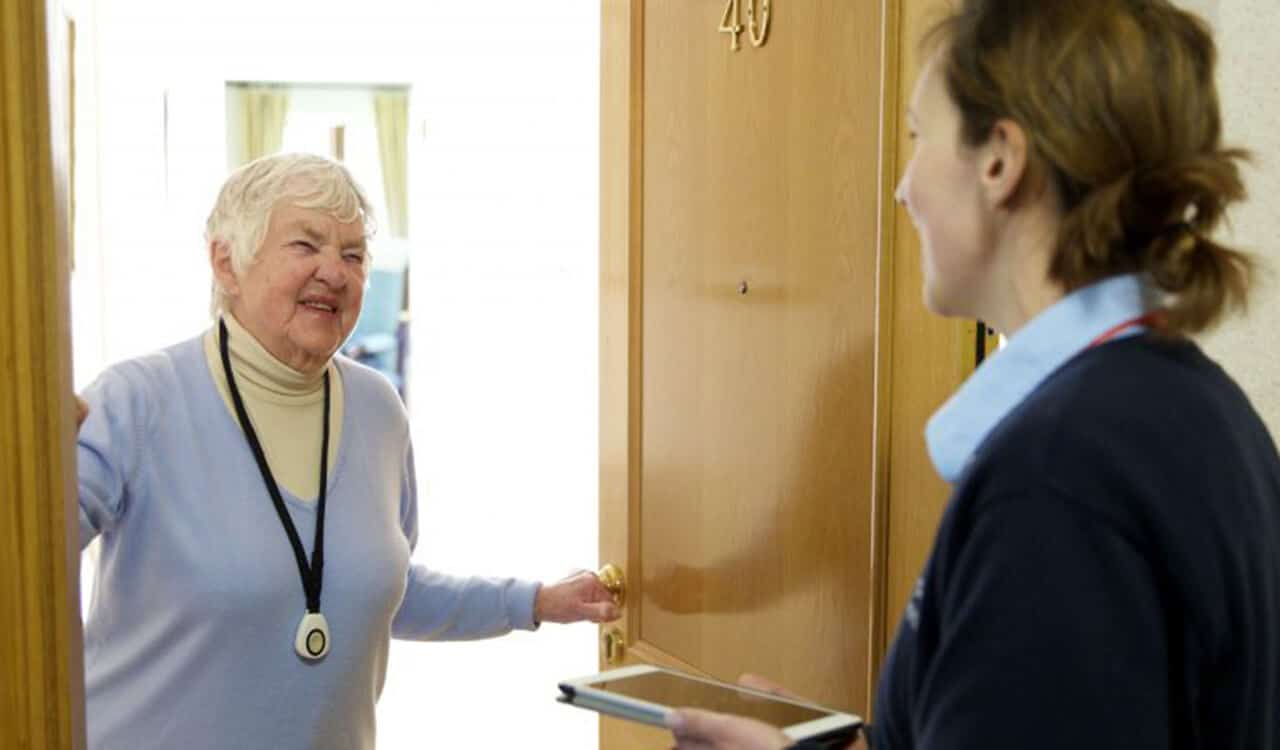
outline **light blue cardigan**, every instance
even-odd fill
[[[344,425],[328,488],[322,609],[331,629],[332,651],[320,662],[306,662],[294,653],[293,639],[306,605],[295,559],[247,443],[209,373],[199,337],[108,369],[85,393],[91,412],[79,432],[78,461],[81,545],[101,536],[102,546],[93,599],[85,623],[87,721],[90,748],[298,748],[374,748],[374,707],[384,681],[390,639],[455,640],[494,637],[516,628],[531,629],[536,583],[511,579],[457,578],[409,563],[417,535],[417,508],[412,451],[406,414],[393,388],[376,372],[343,358],[336,359],[345,390]],[[314,533],[315,505],[281,490],[309,557]],[[299,437],[320,444],[319,433]]]

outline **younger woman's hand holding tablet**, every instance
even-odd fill
[[[854,750],[867,750],[860,735],[851,740],[843,739],[825,742],[821,740],[795,742],[775,727],[763,722],[739,716],[696,709],[680,709],[668,715],[668,725],[677,741],[676,750],[726,750],[730,748],[745,750],[774,750],[779,748],[806,747]],[[805,702],[802,698],[771,681],[755,675],[745,674],[737,682],[742,686],[790,699]]]
[[[742,748],[768,750],[790,747],[842,750],[851,746],[862,724],[861,718],[804,701],[759,678],[745,677],[739,686],[648,665],[635,665],[561,683],[561,701],[621,718],[671,729],[680,748]]]

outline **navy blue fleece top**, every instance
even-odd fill
[[[984,367],[987,394],[1000,392],[1000,359],[1013,352],[1005,367],[1023,357],[1040,368],[1028,388],[1026,373],[1005,373],[1008,389],[1023,388],[965,440],[954,434],[973,414],[950,425],[947,411],[967,408],[949,403],[930,426],[930,452],[955,485],[929,558],[882,671],[871,738],[874,750],[1201,748],[1267,750],[1280,747],[1280,459],[1265,427],[1235,382],[1192,343],[1142,331],[1092,348],[1087,342],[1141,308],[1134,277],[1123,277],[1072,295],[1044,314],[1073,322],[1072,344],[1031,356],[1036,331],[1052,340],[1048,326],[1025,329]]]

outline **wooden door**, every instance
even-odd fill
[[[754,6],[756,42],[762,41],[764,0],[605,0],[602,14],[601,558],[625,569],[628,588],[624,619],[604,631],[626,643],[624,659],[600,667],[639,662],[667,665],[734,681],[743,671],[764,674],[815,700],[868,716],[875,672],[928,548],[947,490],[929,468],[922,437],[923,422],[971,368],[975,327],[933,319],[922,309],[916,240],[890,198],[906,149],[899,133],[915,61],[902,42],[919,34],[920,3],[868,0],[773,0],[764,43],[753,44],[748,9]],[[669,734],[605,718],[602,748],[668,748]],[[735,6],[743,28],[735,51],[731,33]]]
[[[69,26],[57,3],[40,0],[7,0],[0,7],[0,215],[0,401],[0,634],[0,748],[67,748],[84,746],[83,693],[78,588],[78,546],[74,472],[73,413],[69,323],[69,57]]]

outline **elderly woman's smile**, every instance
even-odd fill
[[[329,297],[320,295],[310,295],[305,297],[301,300],[301,304],[314,310],[329,314],[336,314],[338,305],[336,301]]]

